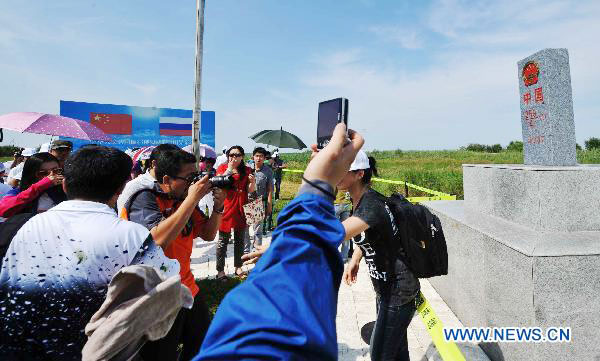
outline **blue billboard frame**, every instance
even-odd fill
[[[190,118],[190,123],[193,116],[193,110],[134,106],[92,103],[60,100],[60,115],[84,121],[90,122],[90,113],[115,114],[127,114],[132,116],[132,134],[109,134],[112,138],[113,142],[91,141],[66,137],[59,138],[72,141],[75,149],[90,143],[109,146],[123,150],[140,147],[169,143],[175,144],[181,147],[191,144],[192,136],[176,136],[160,135],[159,127],[160,117],[179,118]],[[215,147],[215,111],[201,111],[201,127],[200,142]]]

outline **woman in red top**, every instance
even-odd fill
[[[234,184],[232,188],[227,191],[224,203],[224,212],[219,230],[219,239],[216,252],[217,261],[216,268],[218,272],[217,279],[222,279],[226,278],[224,271],[225,260],[227,251],[227,245],[231,236],[231,231],[233,228],[234,238],[234,261],[235,271],[238,276],[244,275],[241,257],[243,253],[243,246],[245,231],[247,226],[243,208],[243,205],[247,203],[248,197],[248,193],[254,192],[256,187],[255,179],[251,169],[244,164],[244,149],[237,145],[230,148],[226,153],[228,162],[219,166],[216,172],[217,175],[226,175],[231,174],[234,180]]]
[[[4,196],[0,202],[0,217],[8,218],[20,213],[37,213],[45,211],[67,199],[61,187],[63,179],[62,170],[59,166],[57,158],[46,152],[41,152],[33,155],[26,160],[23,169],[19,187],[11,190]]]

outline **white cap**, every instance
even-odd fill
[[[11,169],[8,175],[8,178],[12,178],[17,180],[21,180],[23,168],[23,166],[21,166],[25,163],[21,163],[18,165]]]
[[[50,143],[45,143],[41,145],[40,148],[39,152],[49,152],[50,148]]]
[[[367,155],[364,151],[360,150],[359,150],[353,162],[350,167],[349,171],[360,170],[369,169],[370,167],[369,160]]]
[[[33,156],[36,152],[36,149],[34,148],[25,148],[21,153],[21,155],[25,157],[29,157]]]

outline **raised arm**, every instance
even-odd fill
[[[41,195],[47,190],[56,184],[56,181],[49,177],[44,177],[43,179],[32,185],[28,189],[13,196],[5,196],[0,203],[0,216],[8,218],[16,214]],[[62,175],[60,181],[62,183]]]
[[[297,197],[282,210],[271,246],[257,264],[246,281],[228,293],[221,304],[204,340],[200,353],[194,360],[230,360],[253,359],[259,360],[322,359],[337,360],[337,343],[335,325],[337,306],[337,296],[343,268],[340,254],[337,250],[345,235],[344,227],[335,216],[330,193],[347,171],[356,153],[364,142],[361,136],[352,132],[352,142],[345,144],[345,127],[342,123],[336,129],[329,145],[316,155],[307,167],[304,176],[311,183],[304,183]]]

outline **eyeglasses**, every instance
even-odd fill
[[[171,178],[183,180],[191,184],[191,182],[192,184],[197,177],[198,177],[199,173],[193,173],[186,177],[174,176],[170,176]]]
[[[58,175],[62,175],[64,171],[63,168],[61,168],[57,167],[49,170],[42,170],[38,171],[38,174],[41,176],[46,176],[52,173],[53,174]]]
[[[237,153],[231,153],[230,152],[229,157],[234,157],[236,158],[243,157],[243,154]]]

